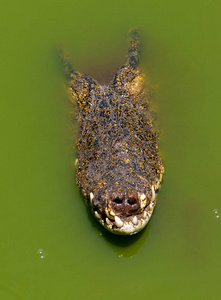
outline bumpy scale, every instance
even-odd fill
[[[73,96],[77,99],[79,110],[78,118],[79,124],[79,138],[77,146],[78,153],[77,166],[77,185],[87,200],[92,212],[97,220],[108,230],[117,234],[128,235],[136,233],[146,226],[151,216],[156,203],[156,193],[160,185],[164,171],[161,159],[158,153],[157,139],[150,114],[148,110],[148,98],[143,85],[143,77],[138,67],[140,51],[138,34],[136,30],[129,32],[130,42],[126,64],[119,68],[109,86],[103,86],[91,78],[76,71],[64,56],[65,69],[71,78],[70,85]]]

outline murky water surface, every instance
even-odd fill
[[[42,300],[63,299],[220,299],[221,258],[220,177],[220,125],[221,93],[220,84],[221,56],[220,13],[221,3],[217,1],[106,1],[19,1],[11,0],[0,4],[1,54],[0,58],[1,72],[1,104],[0,113],[1,149],[0,270],[0,299]],[[143,38],[142,66],[154,85],[158,86],[154,99],[154,106],[158,112],[158,118],[161,135],[160,148],[165,166],[165,177],[158,198],[158,205],[147,228],[138,235],[127,237],[113,236],[102,230],[88,212],[76,187],[73,176],[74,158],[71,149],[70,118],[65,89],[66,80],[55,50],[57,45],[64,44],[79,71],[88,73],[101,80],[110,79],[116,68],[123,63],[127,47],[127,31],[135,26],[141,29]]]

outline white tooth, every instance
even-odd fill
[[[146,195],[143,193],[139,195],[140,203],[141,208],[143,209],[146,205],[147,204],[146,199]]]
[[[107,218],[106,219],[106,223],[109,225],[111,225],[111,221]]]
[[[115,214],[111,209],[109,213],[109,214],[113,216],[115,216]]]
[[[75,161],[75,166],[77,166],[78,160],[77,158]]]
[[[92,202],[94,197],[94,196],[92,192],[90,192],[90,201],[92,205],[94,203]]]
[[[124,223],[123,222],[119,217],[115,216],[115,220],[116,226],[120,228],[121,227],[122,227]]]
[[[132,221],[134,225],[136,225],[138,221],[137,217],[135,215]]]
[[[95,210],[95,215],[99,220],[101,217],[101,215],[96,211]]]
[[[140,203],[142,210],[146,205],[146,201],[142,201],[141,204]]]
[[[147,213],[148,212],[144,211],[143,216],[146,220],[147,217]]]
[[[155,199],[156,194],[155,193],[155,192],[153,184],[151,188],[152,190],[152,196],[151,201],[153,202]]]
[[[144,193],[140,195],[140,200],[143,201],[146,197],[146,195]]]

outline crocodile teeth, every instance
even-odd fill
[[[101,218],[101,215],[96,211],[94,212],[96,217],[99,219]]]
[[[140,204],[142,209],[146,206],[147,202],[146,199],[146,195],[143,193],[139,195]]]
[[[140,195],[140,200],[143,201],[146,197],[146,195],[144,193]]]
[[[92,192],[90,192],[90,201],[92,205],[94,203],[92,202],[94,197],[94,196]]]
[[[136,225],[138,221],[137,217],[135,215],[132,221],[134,225]]]
[[[152,190],[152,196],[151,201],[153,202],[155,199],[156,194],[155,193],[155,192],[153,184],[151,188]]]
[[[110,220],[107,218],[106,219],[106,224],[111,225],[112,224]]]
[[[121,227],[122,227],[124,223],[123,222],[119,217],[115,216],[115,220],[116,226],[120,228]]]
[[[113,216],[115,216],[115,214],[111,209],[109,213],[109,214]]]
[[[147,213],[148,212],[144,211],[143,216],[146,220],[147,217]]]

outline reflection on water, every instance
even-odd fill
[[[106,231],[103,232],[103,236],[105,239],[105,244],[113,249],[114,253],[115,251],[117,255],[120,259],[122,257],[127,258],[131,258],[135,256],[139,251],[139,250],[145,242],[147,238],[149,231],[151,227],[151,224],[148,224],[146,228],[145,228],[140,232],[136,234],[129,236],[120,236],[112,234]]]
[[[116,235],[108,231],[100,225],[100,224],[93,216],[88,208],[87,209],[87,214],[91,224],[93,228],[100,238],[102,238],[105,242],[106,246],[110,247],[116,254],[120,259],[122,257],[127,258],[131,258],[137,254],[139,250],[145,242],[146,240],[151,227],[151,226],[150,222],[143,230],[136,234],[128,236],[118,235]]]
[[[219,218],[220,216],[220,211],[218,209],[214,209],[213,212],[213,216],[214,214],[215,218]]]
[[[38,255],[41,259],[45,258],[45,251],[42,249],[38,249],[37,253]]]

